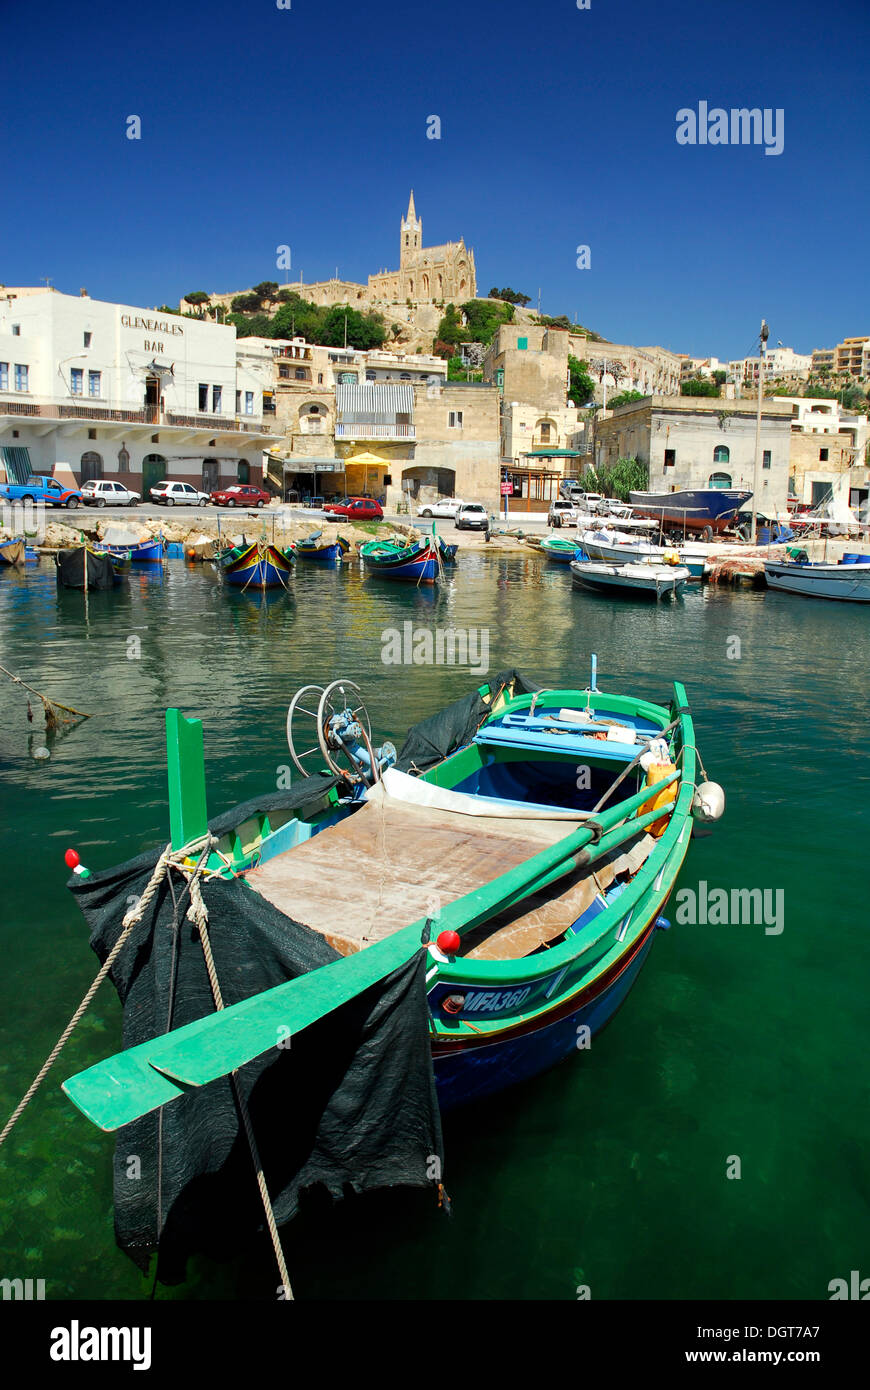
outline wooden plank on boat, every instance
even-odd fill
[[[450,903],[525,862],[535,850],[552,846],[576,829],[580,822],[468,816],[427,807],[387,800],[364,804],[342,823],[246,873],[251,886],[288,916],[320,932],[342,954],[352,953],[399,930],[417,917],[431,915],[433,902]]]

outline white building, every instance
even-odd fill
[[[257,482],[262,476],[262,450],[274,440],[273,430],[264,424],[264,395],[268,413],[272,375],[271,356],[245,349],[239,358],[235,328],[150,310],[63,294],[57,291],[0,287],[0,468],[10,478],[21,478],[29,472],[44,473],[78,484],[95,477],[111,477],[146,495],[149,488],[165,478],[190,481],[207,489],[238,480]]]
[[[798,354],[788,347],[776,347],[765,353],[763,357],[749,357],[728,362],[729,379],[737,383],[758,384],[760,369],[763,374],[763,380],[767,382],[783,377],[807,379],[812,365],[812,355]]]

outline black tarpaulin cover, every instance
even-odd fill
[[[66,588],[84,589],[85,555],[87,559],[87,586],[89,590],[104,590],[112,588],[115,582],[111,559],[105,555],[97,555],[86,551],[84,546],[57,552],[56,558],[58,583]]]
[[[492,700],[506,687],[510,687],[514,695],[530,694],[541,688],[515,670],[500,673],[487,682],[488,688],[493,694],[485,700],[479,689],[475,690],[413,726],[408,732],[397,759],[397,770],[411,773],[426,770],[471,740],[491,710]]]
[[[425,982],[427,953],[420,949],[405,966],[336,1011],[244,1067],[237,1075],[246,1098],[278,1224],[294,1216],[303,1189],[320,1184],[337,1198],[347,1186],[359,1192],[391,1185],[430,1186],[444,1159],[430,1050]],[[143,1269],[159,1242],[158,1279],[169,1284],[184,1279],[186,1258],[199,1251],[214,1257],[230,1254],[265,1224],[250,1153],[228,1078],[221,1078],[120,1129],[116,1145],[114,1177],[116,1239]],[[214,1011],[201,945],[185,914],[189,903],[184,877],[172,871],[131,935],[110,972],[124,1006],[123,1045],[133,1046]],[[202,883],[216,968],[226,1006],[339,959],[323,937],[287,917],[240,882],[214,879]],[[123,915],[148,884],[159,854],[151,851],[114,869],[69,883],[90,926],[92,948],[104,961],[120,931]],[[323,779],[314,790],[311,781],[241,806],[210,823],[217,834],[241,823],[252,811],[308,805],[335,782]]]

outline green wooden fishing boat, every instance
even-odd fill
[[[398,759],[392,744],[373,747],[370,722],[356,686],[347,681],[300,690],[288,710],[288,737],[293,764],[308,778],[282,801],[271,792],[258,812],[250,802],[209,838],[201,724],[168,710],[169,796],[175,871],[188,878],[202,855],[205,885],[244,881],[246,911],[303,925],[335,953],[329,963],[145,1041],[66,1080],[66,1094],[99,1127],[112,1130],[240,1068],[273,1048],[279,1026],[295,1037],[424,954],[430,1054],[442,1108],[478,1099],[577,1054],[578,1030],[599,1031],[619,1008],[644,962],[690,842],[693,818],[719,815],[724,801],[714,783],[699,787],[694,729],[684,688],[675,682],[669,706],[597,689],[594,660],[588,689],[531,690],[515,673],[492,682],[411,731]],[[98,894],[104,921],[112,875],[78,870],[73,891]],[[319,762],[333,775],[327,784],[315,774]],[[129,895],[129,876],[117,879]]]
[[[550,561],[557,563],[568,564],[582,554],[577,542],[560,537],[549,535],[541,539],[539,550],[545,554]]]

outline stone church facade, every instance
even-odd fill
[[[361,309],[381,308],[388,305],[406,305],[409,300],[414,307],[453,302],[458,304],[476,297],[476,275],[473,251],[466,247],[462,239],[434,247],[424,247],[422,243],[422,221],[416,214],[412,189],[407,213],[400,221],[400,253],[398,270],[381,272],[369,276],[367,285],[337,279],[307,284],[301,281],[281,286],[320,306],[348,304]],[[212,311],[219,305],[228,306],[239,291],[209,296]],[[190,307],[181,302],[182,312]]]

